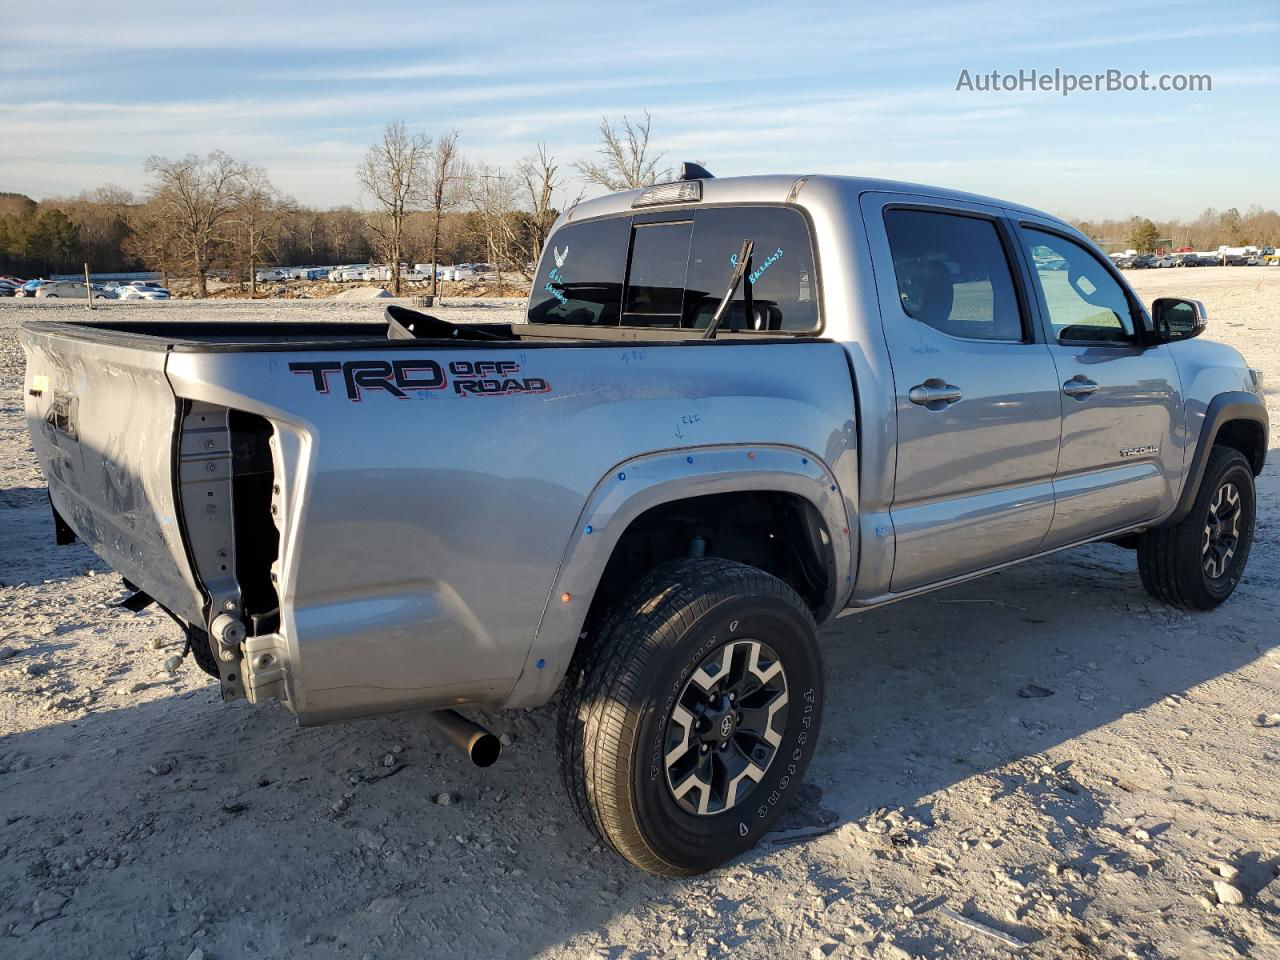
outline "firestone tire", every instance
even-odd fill
[[[1256,498],[1253,470],[1245,457],[1235,449],[1216,445],[1211,451],[1193,507],[1186,517],[1171,527],[1150,529],[1142,534],[1138,547],[1138,566],[1143,585],[1152,596],[1171,605],[1197,610],[1212,610],[1231,596],[1245,569],[1254,533]]]
[[[753,847],[769,830],[801,783],[817,744],[824,698],[822,661],[813,615],[786,583],[758,569],[723,559],[676,560],[652,570],[604,621],[593,642],[582,643],[568,671],[558,719],[558,750],[563,781],[580,818],[596,835],[634,865],[659,876],[689,876],[713,869]]]

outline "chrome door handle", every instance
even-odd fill
[[[1063,393],[1078,400],[1085,400],[1100,389],[1099,384],[1082,375],[1077,375],[1064,383],[1062,389]]]
[[[939,410],[962,399],[961,389],[938,378],[930,378],[923,383],[912,387],[908,393],[908,398],[912,403],[923,406],[932,410]]]

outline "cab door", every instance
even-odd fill
[[[1148,321],[1140,303],[1101,254],[1051,222],[1024,218],[1018,225],[1019,245],[1059,384],[1062,415],[1062,446],[1054,482],[1056,506],[1046,548],[1064,545],[1151,520],[1172,508],[1177,493],[1183,453],[1179,434],[1180,380],[1167,345],[1149,345],[1144,331]]]
[[[1034,324],[1025,292],[1019,285],[1013,228],[996,208],[961,201],[871,192],[862,197],[885,338],[892,365],[897,423],[896,478],[891,513],[896,550],[890,590],[900,592],[1036,553],[1050,529],[1053,512],[1053,478],[1058,458],[1061,411],[1057,373],[1043,337]]]

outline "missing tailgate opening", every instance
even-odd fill
[[[279,533],[271,514],[275,474],[270,442],[273,432],[271,424],[261,416],[231,410],[228,419],[232,456],[232,487],[235,545],[235,576],[240,589],[245,617],[251,636],[274,632],[279,627],[279,601],[271,570],[279,552]]]

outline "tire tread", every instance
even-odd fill
[[[1201,568],[1201,535],[1204,527],[1201,518],[1224,475],[1236,466],[1243,466],[1252,478],[1252,471],[1246,458],[1236,449],[1224,446],[1214,446],[1210,453],[1196,498],[1190,513],[1175,525],[1148,529],[1139,540],[1137,554],[1139,574],[1144,587],[1155,599],[1185,609],[1212,610],[1227,598],[1217,597],[1206,589]],[[1246,540],[1240,562],[1242,570],[1251,545],[1254,520],[1250,515],[1246,532],[1242,535]],[[1251,484],[1247,492],[1252,506],[1257,501]]]
[[[784,599],[802,611],[816,633],[811,613],[795,591],[781,580],[756,568],[717,558],[676,560],[656,567],[639,580],[629,595],[604,618],[595,636],[582,639],[569,668],[557,718],[557,752],[563,783],[577,814],[595,835],[638,867],[660,875],[685,876],[695,872],[663,859],[646,841],[636,821],[630,783],[631,759],[627,752],[641,720],[645,686],[655,657],[663,652],[662,638],[686,633],[720,602],[745,594],[769,595]]]

